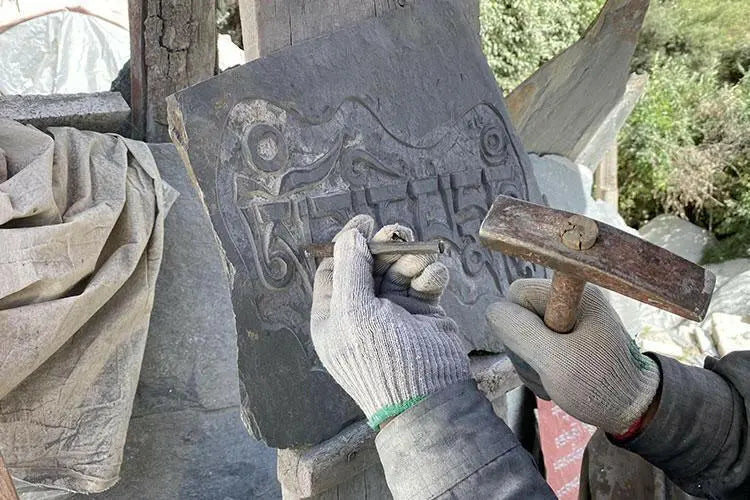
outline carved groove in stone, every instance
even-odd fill
[[[502,116],[489,104],[477,104],[455,122],[440,127],[414,145],[392,134],[369,108],[357,100],[347,100],[324,120],[318,123],[263,99],[242,100],[230,111],[222,142],[216,189],[220,213],[228,228],[235,228],[230,235],[248,273],[255,280],[252,293],[259,312],[273,294],[292,294],[282,307],[272,307],[273,314],[256,316],[258,329],[288,329],[303,341],[308,356],[315,358],[307,330],[307,314],[311,300],[315,262],[300,249],[308,243],[327,242],[352,215],[368,212],[381,225],[397,222],[412,226],[420,240],[444,239],[448,249],[445,259],[452,271],[446,302],[450,314],[455,307],[467,308],[478,303],[486,292],[505,293],[509,276],[531,276],[534,271],[530,265],[484,249],[477,240],[478,228],[493,199],[500,193],[528,199],[525,178]]]

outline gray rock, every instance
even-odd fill
[[[165,222],[164,253],[134,407],[129,427],[120,481],[110,490],[90,497],[112,499],[146,498],[153,499],[210,499],[281,498],[280,489],[275,477],[276,451],[266,447],[248,434],[241,421],[238,384],[236,335],[229,288],[219,248],[204,207],[173,144],[155,144],[150,146],[163,179],[180,192],[179,196]]]
[[[690,364],[702,366],[705,355],[717,355],[736,350],[738,345],[745,345],[744,328],[743,324],[750,315],[750,259],[738,259],[705,266],[716,275],[716,287],[705,319],[699,323],[686,320],[676,315],[616,294],[609,299],[631,335],[636,336],[643,349],[670,355]]]
[[[710,321],[711,323],[711,331],[713,339],[716,344],[719,354],[722,356],[734,351],[745,350],[750,350],[750,316],[742,316],[716,312],[711,315]]]
[[[126,129],[130,118],[130,108],[119,92],[100,92],[87,94],[31,95],[0,96],[0,117],[8,118],[43,129],[55,126],[67,126],[85,130],[120,133]]]
[[[459,322],[468,349],[499,350],[503,348],[488,332],[483,313],[487,305],[501,297],[512,279],[543,272],[529,264],[484,250],[476,236],[486,210],[496,195],[504,193],[539,202],[540,196],[527,158],[509,122],[501,96],[469,23],[464,23],[450,2],[442,0],[411,4],[380,17],[251,62],[169,97],[169,111],[173,137],[202,189],[215,228],[234,272],[232,295],[237,322],[243,418],[256,436],[275,448],[314,444],[330,437],[359,416],[359,410],[320,366],[309,337],[309,313],[315,262],[300,248],[309,242],[326,242],[355,213],[371,213],[381,225],[397,221],[414,226],[419,239],[444,238],[448,248],[444,261],[451,269],[451,283],[444,300],[447,311]]]
[[[640,228],[639,232],[642,237],[648,241],[664,248],[694,263],[700,262],[707,247],[716,243],[716,239],[710,232],[674,215],[665,215],[656,217]]]
[[[627,226],[624,220],[613,206],[600,200],[594,200],[591,195],[593,182],[593,175],[588,168],[577,164],[564,157],[556,155],[548,155],[540,156],[530,153],[532,168],[540,190],[547,205],[554,208],[584,215],[634,234],[638,232]]]
[[[552,153],[575,159],[581,155],[623,96],[629,76],[630,63],[649,0],[608,0],[597,18],[582,39],[545,64],[508,96],[508,106],[512,119],[527,150],[539,154]]]

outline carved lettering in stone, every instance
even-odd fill
[[[380,226],[397,222],[414,227],[419,239],[443,239],[447,245],[447,261],[452,271],[448,302],[464,308],[477,304],[489,291],[493,297],[507,289],[509,276],[532,275],[534,268],[483,248],[476,237],[485,213],[498,193],[527,198],[524,175],[501,115],[485,103],[468,110],[457,122],[440,127],[418,144],[410,144],[390,133],[370,109],[357,100],[346,101],[324,121],[317,123],[263,99],[239,102],[230,113],[223,140],[217,186],[221,214],[227,222],[241,220],[244,231],[233,231],[232,238],[249,274],[257,278],[253,291],[259,311],[266,310],[262,303],[275,293],[296,297],[285,307],[271,309],[272,313],[259,315],[262,323],[277,328],[280,324],[298,333],[299,338],[308,338],[306,316],[316,264],[299,249],[311,242],[328,242],[342,225],[356,213],[370,213]],[[469,347],[481,347],[468,331],[464,333]]]

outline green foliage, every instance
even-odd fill
[[[737,84],[750,70],[750,44],[733,49],[727,50],[720,55],[717,71],[717,78],[722,82],[733,84]]]
[[[652,0],[639,39],[639,43],[634,56],[634,70],[650,70],[654,57],[663,57],[684,56],[683,61],[689,68],[701,72],[708,70],[715,64],[717,56],[738,46],[750,43],[750,32],[747,28],[748,5],[747,0]]]
[[[529,76],[542,64],[575,42],[593,20],[604,1],[600,0],[578,0],[574,1],[562,0],[480,0],[480,18],[483,49],[501,87],[508,92]]]
[[[738,258],[750,258],[750,226],[746,226],[736,233],[720,241],[718,245],[712,246],[706,249],[702,263],[706,264],[722,262],[728,260]]]
[[[621,133],[619,144],[620,212],[635,228],[661,213],[677,214],[713,231],[720,239],[720,244],[709,251],[707,258],[715,260],[749,255],[750,241],[750,76],[746,76],[750,63],[750,30],[748,26],[748,0],[652,0],[633,60],[633,70],[651,73],[647,90]],[[499,83],[508,92],[533,73],[539,66],[578,40],[603,5],[603,0],[480,0],[480,16],[483,48]]]
[[[621,133],[619,142],[620,210],[628,223],[636,227],[660,213],[673,213],[711,230],[720,238],[720,243],[708,252],[707,257],[711,261],[748,255],[750,244],[750,76],[744,76],[750,61],[750,34],[746,28],[747,8],[740,1],[666,0],[652,2],[634,59],[634,67],[649,70],[650,78],[647,90]]]

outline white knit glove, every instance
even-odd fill
[[[488,308],[487,315],[489,322],[506,347],[525,362],[535,371],[545,393],[566,412],[582,421],[596,426],[611,434],[623,434],[644,415],[656,393],[660,382],[660,371],[655,361],[642,354],[621,323],[617,314],[598,288],[587,285],[577,313],[577,325],[569,334],[559,334],[547,328],[542,320],[550,289],[550,280],[525,279],[514,282],[509,289],[506,302],[496,303]],[[539,395],[539,383],[533,383],[534,373],[527,370],[524,379],[531,379],[530,387]],[[525,373],[522,365],[519,373]]]
[[[455,322],[446,316],[438,302],[448,282],[448,269],[432,255],[381,256],[375,260],[370,253],[366,242],[373,233],[374,221],[370,216],[359,215],[352,219],[335,238],[334,257],[322,261],[316,273],[311,316],[311,337],[318,355],[325,368],[363,410],[371,427],[377,429],[381,423],[415,405],[426,396],[451,384],[470,378],[469,362],[459,340]],[[404,226],[393,225],[382,228],[374,237],[375,241],[398,239],[413,241],[413,232]]]

